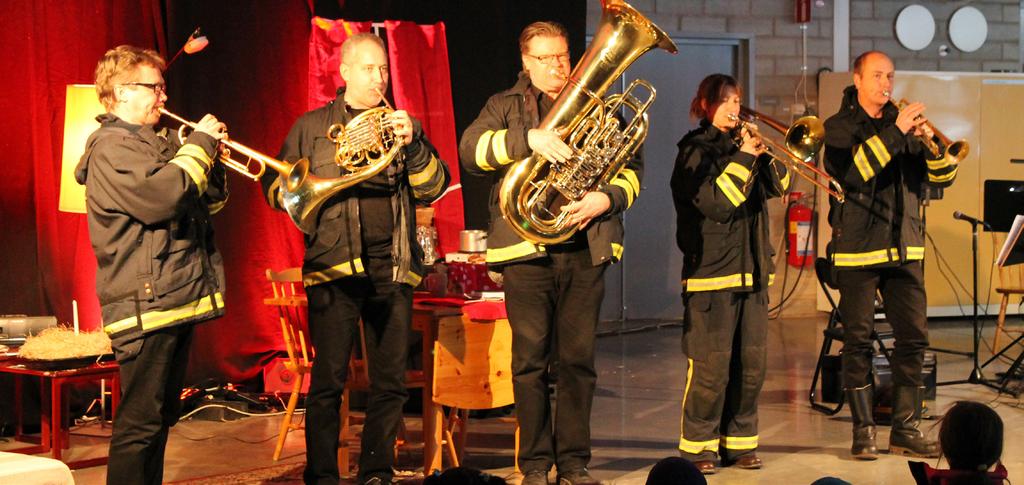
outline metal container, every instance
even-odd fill
[[[485,231],[479,230],[462,230],[460,233],[460,252],[474,253],[485,252],[487,248],[487,235]]]

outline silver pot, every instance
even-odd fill
[[[460,232],[460,252],[474,253],[485,252],[487,248],[487,235],[485,231],[479,230],[464,230]]]

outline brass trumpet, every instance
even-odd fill
[[[946,158],[953,164],[958,164],[968,155],[970,148],[969,143],[963,139],[953,142],[929,121],[926,118],[924,124],[930,128],[936,138],[945,146],[945,150],[941,149],[934,139],[924,134],[916,135],[926,147],[931,155],[931,158],[936,160]],[[903,97],[896,105],[901,110],[911,103]]]
[[[222,154],[217,158],[222,164],[254,181],[259,181],[268,166],[277,172],[282,180],[281,197],[282,205],[295,225],[305,233],[310,234],[315,230],[315,224],[319,210],[323,203],[339,191],[372,176],[361,172],[350,173],[337,178],[321,178],[309,173],[310,165],[308,159],[304,158],[292,163],[275,159],[237,142],[226,139],[220,142],[230,150],[248,157],[246,162],[242,163],[230,158],[230,154]],[[185,128],[195,129],[195,124],[160,107],[161,113],[181,123],[177,133],[181,143],[185,143]],[[255,172],[249,169],[254,162],[258,168]]]
[[[824,144],[824,126],[820,119],[814,116],[807,116],[800,118],[789,127],[774,119],[749,108],[742,107],[739,116],[730,114],[730,118],[738,122],[738,129],[746,128],[753,136],[759,138],[766,147],[766,152],[772,160],[781,163],[797,175],[817,186],[841,203],[845,201],[845,194],[838,181],[813,164],[818,153]],[[761,122],[784,135],[784,146],[760,135],[756,122]],[[746,184],[748,185],[756,178],[752,175]],[[745,191],[750,187],[744,186]]]

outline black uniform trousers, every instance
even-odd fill
[[[512,368],[516,415],[520,429],[519,467],[524,474],[536,470],[548,471],[554,463],[561,473],[585,468],[591,459],[590,416],[597,375],[594,362],[595,335],[604,289],[605,264],[593,266],[589,248],[564,249],[550,245],[547,258],[506,265],[503,271],[506,306],[512,331]],[[553,423],[549,385],[549,362],[558,367],[550,370],[556,375],[555,406]]]
[[[393,475],[394,442],[400,425],[402,408],[408,396],[404,383],[411,321],[412,287],[392,281],[392,265],[390,257],[365,259],[368,276],[346,277],[306,288],[308,301],[310,337],[316,352],[306,404],[306,432],[307,462],[303,477],[306,484],[339,484],[337,453],[339,440],[341,396],[347,379],[352,348],[359,342],[358,320],[362,318],[365,330],[370,390],[361,442],[358,477],[360,483],[377,476],[385,483],[389,483]]]
[[[110,443],[106,482],[111,485],[132,484],[162,484],[164,456],[169,430],[179,419],[181,407],[180,397],[188,361],[193,325],[180,325],[156,331],[122,345],[114,345],[115,358],[119,364],[121,395]]]
[[[913,261],[894,267],[863,269],[839,269],[836,278],[840,295],[839,310],[844,332],[844,344],[841,354],[843,381],[845,388],[859,388],[871,383],[871,362],[873,351],[871,333],[874,327],[875,296],[877,291],[881,291],[886,316],[892,326],[895,342],[891,365],[894,386],[923,386],[922,372],[924,353],[929,344],[927,331],[926,300],[921,261]]]
[[[758,445],[758,399],[766,373],[767,291],[750,292],[717,291],[685,293],[683,351],[687,359],[686,380],[684,389],[680,443],[680,455],[692,461],[713,461],[720,455],[728,461],[755,451]]]

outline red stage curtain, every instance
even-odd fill
[[[83,329],[99,328],[100,320],[95,290],[95,259],[89,244],[85,216],[57,212],[65,88],[69,83],[92,83],[96,62],[106,50],[123,43],[157,49],[168,59],[198,24],[211,43],[201,54],[180,57],[165,75],[171,91],[168,109],[193,120],[212,112],[228,124],[232,138],[273,157],[295,119],[309,108],[313,89],[314,44],[320,37],[316,27],[310,37],[311,10],[307,0],[258,0],[248,9],[224,2],[163,2],[159,0],[110,0],[102,3],[85,0],[20,0],[8,3],[0,20],[0,42],[6,50],[0,61],[0,104],[5,183],[0,197],[0,313],[55,314],[61,322],[71,322],[71,299],[78,300]],[[258,185],[234,174],[230,176],[231,197],[225,209],[213,217],[218,247],[224,254],[228,281],[226,317],[198,327],[192,350],[188,383],[208,378],[235,382],[255,377],[274,350],[283,348],[276,313],[261,303],[270,293],[263,274],[266,268],[280,269],[301,264],[303,250],[301,236],[283,213],[269,210]],[[457,182],[458,172],[443,26],[410,26],[391,33],[394,94],[400,105],[422,120],[432,141],[437,145]],[[455,192],[440,203],[454,206],[458,212],[438,208],[439,233],[455,235],[441,240],[447,251],[457,246],[457,232],[462,226],[461,193]],[[323,71],[337,77],[337,58]],[[322,52],[337,55],[338,40],[334,48]],[[324,91],[331,98],[336,83]]]
[[[442,159],[447,162],[451,176],[450,191],[433,205],[435,212],[434,223],[438,233],[441,254],[459,251],[459,233],[464,227],[463,202],[460,181],[460,173],[447,45],[444,24],[422,25],[404,21],[386,21],[386,26],[392,74],[393,90],[396,106],[405,109],[422,122],[425,133],[437,149]]]
[[[459,168],[445,30],[443,23],[420,25],[409,22],[387,21],[385,24],[391,69],[390,82],[396,108],[407,110],[411,115],[421,121],[425,132],[448,165],[454,188],[440,200],[434,203],[435,219],[442,254],[458,250],[459,232],[464,227],[462,194],[459,186]],[[335,91],[342,83],[338,68],[340,61],[340,45],[352,34],[371,30],[371,23],[357,23],[340,20],[332,21],[318,18],[314,19],[310,40],[310,69],[309,76],[311,109],[320,106],[333,99]]]
[[[57,209],[64,114],[65,86],[74,83],[92,84],[96,60],[110,47],[127,43],[157,48],[155,39],[163,37],[163,23],[158,0],[113,0],[105,2],[86,0],[18,1],[5,3],[0,38],[5,53],[0,58],[0,68],[6,75],[0,77],[0,131],[3,135],[5,189],[0,190],[0,244],[4,274],[0,281],[3,305],[0,313],[55,314],[60,322],[72,322],[71,299],[78,299],[83,329],[99,328],[99,311],[95,293],[95,259],[90,249],[84,215],[60,213]]]

